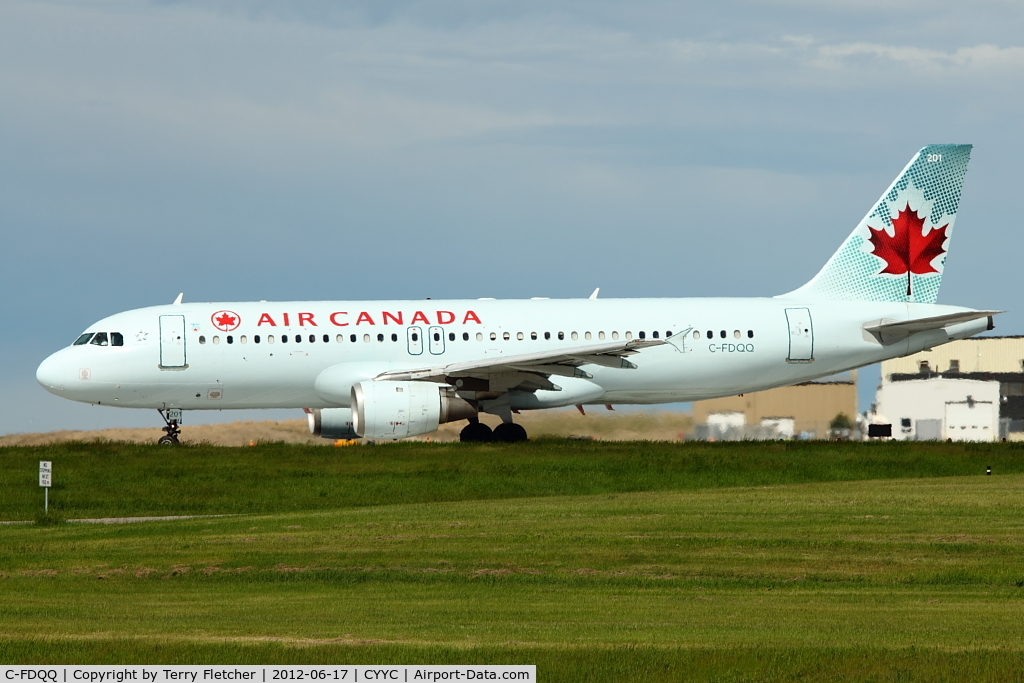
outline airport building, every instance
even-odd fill
[[[727,440],[733,439],[829,438],[831,434],[830,424],[841,413],[854,423],[857,417],[857,399],[856,372],[843,379],[810,382],[740,395],[693,402],[693,417],[696,426],[692,438]]]
[[[979,337],[956,341],[902,358],[884,361],[881,366],[881,380],[873,412],[868,416],[871,423],[892,424],[892,438],[907,440],[960,440],[967,441],[1024,440],[1024,336]]]

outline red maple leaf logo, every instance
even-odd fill
[[[238,315],[231,311],[218,311],[211,316],[213,324],[219,329],[223,331],[231,331],[237,328],[240,324],[240,319]]]
[[[945,252],[943,245],[947,238],[948,223],[940,228],[934,228],[925,235],[924,228],[926,217],[918,215],[916,211],[912,211],[908,203],[892,221],[895,235],[891,236],[883,229],[876,229],[868,225],[874,254],[886,262],[886,267],[879,274],[908,275],[908,297],[911,293],[910,286],[910,274],[925,274],[938,272],[931,264],[934,259]]]

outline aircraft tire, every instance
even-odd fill
[[[179,441],[175,436],[166,435],[157,440],[159,445],[175,445],[179,444]]]
[[[460,442],[489,442],[493,440],[493,434],[491,429],[488,425],[478,422],[470,422],[460,433]]]
[[[514,423],[504,423],[494,428],[493,437],[494,441],[509,443],[520,442],[524,442],[528,440],[527,432],[521,425]]]

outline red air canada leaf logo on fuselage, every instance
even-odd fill
[[[211,316],[211,320],[214,326],[219,330],[226,332],[232,331],[239,327],[241,320],[239,315],[232,311],[223,310],[215,313]]]
[[[873,254],[884,260],[887,265],[878,274],[908,275],[908,296],[910,295],[911,273],[920,275],[939,272],[932,266],[932,260],[946,252],[943,245],[947,238],[948,224],[924,233],[925,216],[919,216],[916,211],[911,210],[908,203],[892,221],[894,233],[891,237],[884,228],[879,229],[869,226],[871,242],[873,246]]]

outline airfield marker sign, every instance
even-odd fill
[[[44,514],[48,515],[48,491],[52,481],[52,461],[40,461],[39,466],[39,486],[44,488]]]

